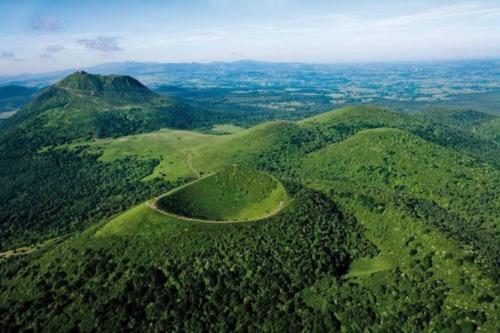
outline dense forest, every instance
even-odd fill
[[[362,237],[360,228],[352,217],[344,217],[330,200],[321,194],[301,189],[296,195],[293,204],[282,214],[265,222],[241,225],[229,225],[210,232],[197,232],[178,239],[178,243],[173,244],[156,236],[118,237],[94,238],[91,233],[76,239],[61,253],[56,249],[45,252],[37,263],[23,268],[14,264],[2,266],[2,278],[7,279],[15,273],[28,283],[24,288],[38,290],[36,298],[19,299],[13,303],[2,303],[2,324],[17,323],[17,327],[54,330],[70,330],[79,327],[85,330],[128,330],[159,329],[169,327],[174,330],[236,330],[245,327],[260,330],[295,328],[319,325],[336,325],[333,313],[326,317],[324,322],[316,322],[313,310],[303,311],[299,292],[323,276],[340,276],[345,273],[351,260],[355,257],[375,252],[374,247]],[[71,257],[71,265],[64,267],[54,262],[48,265],[43,264],[43,257],[56,256],[65,262]],[[2,280],[2,294],[6,296],[17,290],[9,286],[8,280]],[[83,316],[79,314],[84,307],[90,309]],[[64,308],[65,317],[57,315]],[[157,233],[166,232],[159,228]],[[144,252],[145,246],[151,250]]]

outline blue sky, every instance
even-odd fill
[[[115,61],[200,62],[252,59],[269,61],[340,62],[403,61],[500,57],[500,0],[469,1],[409,0],[404,1],[346,0],[183,0],[117,0],[113,1],[35,0],[0,0],[0,75],[41,72],[76,67],[79,63],[83,66]]]

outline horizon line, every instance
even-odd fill
[[[363,61],[335,61],[331,62],[303,61],[281,61],[265,60],[249,59],[227,60],[197,61],[168,61],[164,62],[160,61],[142,61],[132,60],[105,62],[94,65],[86,66],[79,66],[80,70],[88,70],[96,67],[115,64],[124,64],[128,63],[133,64],[175,65],[193,65],[198,64],[202,65],[219,64],[229,64],[242,62],[253,63],[280,64],[322,65],[326,66],[345,65],[359,65],[394,64],[407,64],[430,63],[446,63],[474,61],[500,61],[500,54],[499,56],[462,58],[444,58],[413,60],[385,60]],[[63,69],[43,72],[22,72],[17,74],[5,75],[0,75],[0,79],[15,79],[16,77],[29,76],[58,75],[67,72],[77,71],[77,67],[68,67]]]

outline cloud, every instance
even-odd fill
[[[64,50],[65,50],[65,47],[63,45],[57,44],[53,44],[55,45],[49,45],[45,47],[44,53],[41,54],[40,57],[45,59],[49,59],[53,58],[54,54],[55,54]]]
[[[54,44],[56,45],[50,45],[46,47],[46,53],[49,54],[54,54],[61,51],[65,50],[65,48],[64,46],[59,44]]]
[[[40,31],[44,31],[53,32],[61,30],[63,26],[59,20],[53,17],[40,17],[35,20],[32,25],[32,29]]]
[[[285,35],[284,39],[289,40],[293,35],[302,34],[314,35],[317,39],[318,34],[347,33],[356,33],[382,31],[396,31],[396,29],[413,28],[425,28],[421,25],[431,22],[443,22],[453,19],[459,19],[463,20],[468,17],[477,17],[489,15],[500,15],[500,7],[489,7],[482,4],[477,4],[467,3],[465,4],[442,6],[411,14],[395,16],[380,19],[363,17],[350,14],[342,14],[320,15],[307,16],[275,22],[271,25],[260,25],[247,27],[251,34],[257,35],[259,39],[264,35],[270,36],[281,35]]]
[[[95,38],[85,38],[78,41],[79,44],[90,50],[105,52],[114,52],[123,50],[118,44],[119,37],[99,36]]]
[[[382,20],[375,22],[375,26],[382,27],[389,27],[405,25],[430,21],[435,21],[442,20],[454,17],[472,16],[496,13],[500,13],[500,8],[496,7],[486,7],[476,4],[462,4],[460,5],[453,5],[435,8],[436,9],[410,15],[405,15]]]
[[[16,56],[14,53],[10,52],[3,51],[0,55],[0,59],[4,60],[13,61],[20,62],[18,61],[23,61],[23,59]]]
[[[15,58],[15,54],[13,53],[3,51],[1,54],[1,58],[4,59],[13,59]]]

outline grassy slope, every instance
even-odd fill
[[[186,163],[188,155],[194,168],[202,174],[214,171],[231,162],[248,162],[250,156],[257,162],[275,146],[285,150],[287,155],[280,156],[276,163],[284,163],[282,159],[286,158],[285,164],[290,165],[303,154],[332,142],[340,141],[364,129],[384,127],[391,127],[409,131],[433,142],[458,150],[462,148],[467,152],[480,150],[481,143],[474,138],[470,141],[460,139],[463,132],[454,132],[450,130],[435,130],[425,121],[379,108],[367,107],[346,107],[341,109],[326,113],[297,123],[284,121],[269,122],[229,135],[216,135],[202,134],[195,132],[166,130],[114,139],[97,140],[90,145],[103,151],[101,160],[110,161],[132,155],[139,158],[148,158],[152,156],[160,159],[160,163],[153,174],[148,179],[159,176],[168,180],[192,174]],[[493,162],[498,159],[499,150],[493,142],[489,142],[486,151],[478,154],[491,158]],[[459,147],[459,143],[449,142],[449,135],[457,134],[464,147]],[[293,149],[299,147],[298,151]]]
[[[290,145],[306,145],[300,139],[304,133],[323,132],[331,135],[333,144],[306,151],[298,149],[290,150],[292,158],[298,158],[297,163],[290,165],[303,183],[329,194],[347,211],[351,211],[366,228],[366,235],[380,250],[381,256],[356,260],[351,268],[350,278],[358,285],[371,292],[394,282],[399,273],[410,277],[422,262],[431,262],[424,272],[430,272],[429,281],[437,281],[449,288],[443,309],[446,314],[461,313],[462,323],[471,323],[464,311],[482,311],[487,314],[487,323],[481,324],[486,331],[493,329],[499,320],[495,311],[496,301],[484,301],[484,295],[495,296],[494,283],[482,274],[477,263],[470,260],[471,248],[463,245],[454,237],[448,237],[423,217],[413,216],[396,204],[395,198],[401,196],[431,201],[448,212],[493,234],[498,233],[498,217],[495,212],[500,210],[498,192],[500,175],[497,170],[487,165],[481,165],[468,156],[429,142],[402,130],[383,128],[363,130],[363,122],[371,127],[408,126],[399,115],[372,108],[344,108],[344,109],[309,119],[298,124],[289,122],[271,122],[231,135],[208,135],[191,132],[168,130],[116,139],[98,140],[89,144],[92,150],[102,150],[101,160],[108,161],[130,156],[144,158],[152,155],[160,157],[161,161],[153,174],[172,179],[190,174],[187,156],[200,173],[213,172],[226,164],[252,160],[285,141]],[[221,226],[201,226],[193,222],[179,221],[157,213],[141,205],[112,220],[96,233],[96,237],[113,237],[117,235],[129,237],[147,237],[152,247],[158,239],[183,238],[189,246],[173,245],[172,250],[183,251],[194,245],[196,237],[202,237],[207,230],[223,230]],[[313,306],[332,304],[335,296],[324,279],[304,292],[304,299]],[[374,310],[381,318],[387,318],[398,311],[398,307],[411,305],[385,294],[375,296],[378,305]],[[342,322],[352,320],[347,314],[338,313]],[[287,175],[278,168],[273,170],[278,175]],[[348,134],[336,135],[346,127]],[[439,325],[437,316],[433,325]],[[265,169],[275,168],[266,164]],[[295,135],[297,140],[288,140]]]
[[[497,196],[492,197],[488,194],[494,193],[499,185],[499,171],[486,165],[476,166],[473,159],[427,142],[417,137],[396,129],[381,128],[361,132],[338,144],[334,144],[310,155],[304,164],[304,174],[325,181],[330,180],[335,182],[337,191],[350,190],[367,190],[377,194],[380,201],[391,202],[391,192],[400,192],[433,201],[471,221],[482,220],[489,224],[493,224],[495,217],[492,212],[500,210],[500,203]],[[487,212],[478,208],[483,204],[491,208]],[[481,204],[473,201],[482,197],[487,201]],[[390,191],[375,192],[379,189],[386,189]],[[474,198],[470,198],[471,193],[475,194]]]
[[[165,215],[157,212],[144,203],[132,208],[112,219],[95,232],[95,237],[104,237],[116,235],[126,236],[129,235],[144,236],[146,237],[155,236],[167,239],[171,236],[175,235],[177,231],[183,230],[197,224],[189,221],[182,221],[170,216]]]
[[[497,171],[489,167],[475,167],[467,158],[402,131],[393,129],[375,129],[361,132],[346,140],[309,155],[304,161],[304,176],[312,180],[311,185],[330,193],[347,210],[352,211],[357,218],[367,229],[367,236],[381,251],[381,257],[360,260],[354,263],[349,276],[357,278],[357,282],[371,290],[375,290],[393,278],[391,273],[366,274],[398,267],[407,274],[411,273],[417,262],[430,259],[432,264],[433,279],[445,281],[450,290],[446,302],[446,311],[462,311],[466,309],[484,309],[492,320],[488,329],[492,329],[498,320],[494,304],[477,301],[482,294],[495,295],[495,285],[492,280],[484,277],[476,265],[470,262],[468,248],[459,247],[453,238],[447,238],[438,230],[424,221],[410,216],[391,202],[394,195],[408,195],[434,201],[470,221],[483,221],[491,234],[498,232],[498,217],[496,213],[500,208],[497,190],[500,177]],[[398,308],[398,301],[387,299],[380,302],[379,314],[392,313]],[[308,294],[309,301],[319,304],[328,291],[320,288],[321,292],[315,295]],[[481,202],[481,198],[490,198],[485,202]]]
[[[121,214],[115,217],[97,229],[92,229],[92,233],[96,233],[92,237],[105,239],[111,237],[135,237],[143,239],[147,239],[152,242],[160,241],[162,243],[168,244],[181,238],[188,239],[190,233],[217,232],[226,230],[231,228],[231,224],[209,224],[200,222],[185,220],[181,220],[169,215],[162,214],[152,209],[145,203],[132,208]]]
[[[414,198],[428,200],[474,224],[495,229],[497,222],[493,213],[499,204],[496,192],[498,176],[497,170],[485,165],[480,167],[470,158],[397,130],[382,129],[361,133],[340,145],[332,145],[310,155],[305,161],[300,160],[305,153],[299,149],[290,153],[291,160],[298,159],[292,168],[306,170],[301,174],[306,179],[320,179],[323,184],[328,180],[334,181],[337,193],[360,194],[367,192],[382,203],[393,201],[395,193],[403,193]],[[245,163],[262,158],[270,147],[277,146],[291,133],[300,137],[311,125],[309,119],[303,125],[289,122],[277,122],[267,123],[232,135],[218,136],[181,131],[163,131],[111,140],[97,141],[91,146],[103,151],[102,160],[113,160],[128,156],[145,157],[152,153],[162,161],[150,177],[160,175],[170,179],[191,174],[187,161],[189,157],[192,166],[202,174],[212,172],[230,163]],[[335,118],[331,122],[343,124],[357,122],[366,117],[366,112],[370,112],[375,120],[366,121],[371,124],[382,122],[384,118],[399,119],[394,114],[367,108],[355,109],[345,108],[321,117],[320,128],[327,119]],[[352,179],[364,179],[364,182],[353,182]],[[418,151],[419,159],[411,155]],[[339,160],[332,156],[343,156]],[[407,149],[400,148],[407,145]]]
[[[310,179],[309,167],[315,169],[315,178],[323,180],[333,177],[336,181],[337,191],[342,192],[346,187],[357,186],[354,191],[363,191],[368,182],[374,191],[388,187],[391,191],[374,192],[380,201],[391,201],[394,189],[405,192],[413,197],[430,200],[468,220],[491,225],[495,224],[491,212],[498,207],[497,197],[492,195],[497,185],[498,171],[488,166],[479,167],[471,158],[428,143],[414,136],[409,136],[400,131],[383,129],[364,133],[340,146],[333,145],[318,151],[310,156],[303,165],[308,172],[302,174]],[[245,162],[259,158],[268,148],[279,144],[284,139],[282,133],[302,134],[307,124],[297,124],[289,122],[271,122],[235,134],[222,136],[208,135],[191,132],[169,130],[111,140],[98,140],[90,145],[94,148],[103,151],[101,160],[108,161],[131,156],[142,158],[152,155],[159,158],[161,162],[150,177],[162,175],[167,179],[173,179],[191,174],[187,161],[201,174],[215,171],[230,163]],[[364,112],[345,108],[340,111],[328,114],[324,117],[346,118],[346,122],[364,116]],[[366,184],[356,185],[351,182],[349,177],[360,177],[361,175],[367,179]],[[336,154],[344,157],[340,160],[327,161],[322,155],[331,156]],[[384,112],[380,115],[372,109],[366,109],[381,120],[388,115]],[[415,158],[410,155],[413,150],[420,152],[420,158]],[[299,150],[293,157],[299,158],[305,154]],[[293,168],[304,169],[299,161]],[[409,145],[409,149],[402,150],[401,145]],[[489,206],[488,210],[480,209],[485,205]],[[332,172],[332,166],[339,169]],[[389,114],[389,118],[398,116]],[[360,151],[360,147],[369,147]],[[479,198],[486,201],[478,202]]]
[[[236,163],[247,160],[249,156],[254,156],[281,139],[280,134],[289,130],[299,130],[303,127],[292,122],[270,122],[230,135],[212,135],[189,131],[170,130],[166,129],[155,132],[135,135],[113,139],[102,139],[91,142],[77,143],[70,145],[71,148],[82,146],[87,146],[93,151],[102,151],[100,161],[114,161],[131,156],[142,159],[158,158],[160,162],[151,175],[144,180],[160,177],[169,180],[174,180],[180,177],[194,175],[188,164],[189,159],[192,165],[201,175],[213,172],[231,163]]]
[[[421,219],[410,216],[399,207],[391,205],[395,195],[404,195],[432,201],[468,221],[488,229],[490,233],[498,232],[495,211],[500,210],[497,191],[499,175],[495,169],[486,165],[478,166],[472,158],[433,144],[401,130],[382,128],[362,131],[356,130],[348,139],[309,154],[299,162],[301,176],[309,185],[329,193],[367,227],[367,236],[382,250],[382,257],[361,260],[354,264],[351,276],[360,276],[356,279],[369,288],[374,288],[393,275],[375,272],[399,267],[409,273],[415,261],[431,256],[434,265],[432,269],[437,279],[445,281],[452,290],[447,300],[452,312],[469,307],[486,310],[493,319],[492,305],[468,301],[471,296],[464,291],[463,285],[472,286],[476,301],[480,293],[493,294],[491,281],[483,277],[475,264],[467,261],[468,250],[460,247],[455,240],[446,238],[438,229]],[[266,144],[280,139],[279,133],[291,128],[300,130],[304,127],[329,125],[333,123],[342,125],[366,122],[373,126],[385,124],[401,125],[401,116],[386,111],[369,108],[344,108],[337,111],[306,120],[300,124],[285,122],[268,123],[233,135],[221,136],[198,135],[187,132],[162,132],[165,136],[178,145],[187,137],[190,143],[184,146],[191,155],[196,168],[208,172],[228,161],[240,161],[265,149]],[[126,146],[116,149],[127,141],[113,142],[114,150],[104,149],[104,156],[116,159],[118,151],[126,152]],[[398,302],[387,300],[385,305],[388,309]],[[374,200],[375,207],[367,208],[367,201]],[[379,278],[371,280],[374,272]],[[146,139],[146,135],[141,135],[138,140]],[[457,269],[458,261],[462,266]]]
[[[333,139],[337,137],[342,139],[354,134],[361,130],[384,127],[397,128],[414,134],[426,140],[458,151],[465,152],[481,160],[499,167],[500,163],[500,151],[498,145],[490,140],[471,131],[465,126],[456,126],[456,121],[442,122],[442,118],[430,117],[416,117],[377,107],[365,106],[349,106],[300,121],[303,123],[312,124]],[[474,114],[475,119],[488,119],[492,117],[488,115],[482,117]],[[461,120],[462,124],[467,120]]]
[[[119,160],[130,156],[140,159],[147,159],[154,158],[159,160],[159,163],[152,174],[143,179],[146,181],[158,177],[168,180],[174,180],[180,177],[194,176],[187,165],[187,157],[195,151],[200,150],[206,144],[211,144],[220,139],[224,140],[224,136],[214,136],[188,131],[166,130],[159,130],[161,131],[111,139],[99,139],[89,144],[83,143],[84,146],[89,145],[91,150],[99,151],[103,152],[99,160],[105,162]],[[81,142],[73,145],[70,147],[82,146]]]
[[[231,124],[217,124],[210,129],[210,131],[219,134],[231,134],[239,132],[243,130],[244,130],[244,128]]]

